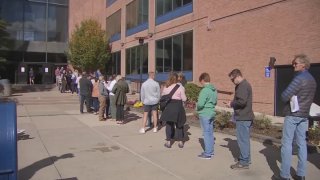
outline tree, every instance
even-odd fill
[[[90,71],[94,70],[99,69],[103,71],[108,60],[110,55],[107,50],[108,48],[106,37],[106,32],[101,29],[101,25],[95,20],[90,19],[81,22],[80,26],[76,25],[76,29],[72,34],[71,39],[69,42],[68,52],[67,53],[67,57],[70,63],[76,68],[81,70]]]

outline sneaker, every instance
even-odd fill
[[[142,127],[139,131],[140,134],[144,134],[145,133],[145,129],[143,128]]]
[[[21,134],[25,132],[25,129],[18,129],[17,132],[17,134]]]
[[[157,133],[158,132],[157,128],[154,128],[153,131],[155,133]]]
[[[237,163],[230,166],[231,169],[240,169],[238,170],[243,169],[249,169],[249,165],[243,165],[239,163],[241,162],[237,162]]]
[[[199,158],[204,159],[210,160],[211,158],[211,156],[206,155],[202,153],[203,154],[198,155]]]

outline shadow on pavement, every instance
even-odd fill
[[[308,154],[308,161],[318,168],[319,170],[320,168],[320,154],[318,153],[311,153],[313,154]]]
[[[223,147],[228,148],[232,155],[235,161],[238,161],[238,158],[240,154],[238,145],[237,140],[234,140],[230,138],[224,138],[225,141],[227,141],[227,145],[220,145]]]
[[[30,137],[30,135],[28,134],[20,134],[22,135],[18,135],[17,138],[18,142],[20,140],[25,140],[34,139],[34,137]]]
[[[19,170],[19,180],[28,180],[32,178],[36,172],[44,168],[53,164],[54,164],[54,162],[60,159],[73,158],[74,156],[73,154],[69,153],[68,153],[57,157],[58,156],[52,156],[41,160],[34,163]]]
[[[125,112],[125,124],[126,124],[132,121],[136,121],[136,120],[140,119],[140,117],[133,113],[127,112]]]
[[[270,178],[273,179],[278,179],[280,176],[280,169],[277,164],[277,162],[281,163],[281,156],[280,149],[276,146],[273,144],[272,140],[268,139],[266,139],[263,143],[263,145],[266,147],[260,151],[259,152],[264,155],[268,164],[274,175]],[[296,172],[291,166],[290,173],[292,177],[295,177]]]

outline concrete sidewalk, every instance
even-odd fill
[[[67,94],[61,94],[57,92],[37,92],[37,94],[29,93],[22,94],[16,98],[27,99],[29,103],[18,105],[18,127],[26,130],[26,134],[20,137],[18,142],[19,170],[19,179],[52,180],[58,179],[87,180],[121,180],[132,179],[145,180],[153,179],[166,180],[183,179],[190,180],[207,179],[264,180],[271,179],[273,175],[279,173],[280,161],[280,151],[273,146],[251,141],[252,163],[249,170],[232,170],[228,167],[234,163],[234,158],[238,157],[236,138],[225,134],[215,133],[216,140],[215,147],[215,156],[210,160],[200,159],[196,156],[203,151],[201,146],[202,138],[202,133],[200,128],[186,125],[187,142],[182,150],[175,143],[172,148],[168,149],[163,146],[165,137],[165,127],[157,133],[149,131],[145,134],[138,134],[141,122],[141,114],[131,112],[126,116],[129,121],[126,125],[118,125],[114,122],[109,121],[103,122],[98,121],[97,115],[89,114],[79,114],[79,108],[77,104],[62,104],[49,102],[45,103],[33,103],[27,97],[34,97],[47,98],[54,102],[56,98],[71,99],[70,102],[78,97]],[[320,175],[320,154],[309,154],[307,179],[316,180]],[[296,155],[293,160],[293,167],[296,168],[297,160]]]

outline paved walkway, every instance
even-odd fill
[[[218,180],[222,179],[229,180],[264,180],[271,179],[273,175],[279,173],[280,161],[279,150],[274,146],[251,141],[252,163],[249,170],[231,170],[230,167],[238,153],[235,136],[216,133],[215,156],[210,160],[199,159],[197,155],[202,151],[202,133],[200,128],[186,125],[186,135],[188,140],[182,150],[175,143],[171,149],[164,148],[165,129],[163,128],[157,133],[149,131],[145,134],[137,134],[141,123],[141,114],[131,112],[126,116],[129,121],[126,125],[117,125],[112,121],[99,122],[97,116],[92,114],[79,114],[79,108],[75,101],[78,97],[67,94],[61,94],[56,91],[47,91],[32,93],[18,94],[14,96],[22,104],[18,104],[18,127],[26,130],[26,134],[20,137],[18,142],[19,170],[19,179],[49,180],[61,179],[76,180],[124,180],[128,179],[147,180],[172,180],[179,179],[192,180],[209,179]],[[312,180],[318,179],[320,175],[320,154],[309,154],[307,179]],[[295,169],[297,162],[297,157],[293,158],[293,166]]]

